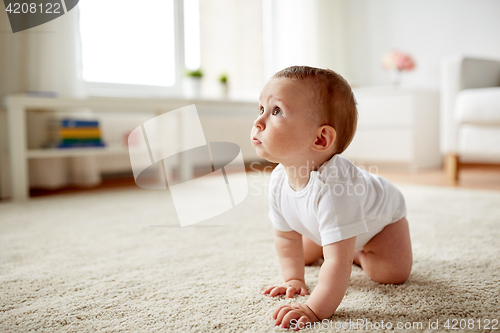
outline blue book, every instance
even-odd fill
[[[60,124],[61,127],[66,128],[88,127],[98,127],[99,123],[97,120],[85,120],[65,119],[61,119]]]
[[[60,143],[55,147],[64,149],[69,148],[81,148],[100,147],[105,147],[105,143],[101,142],[90,142],[86,143]]]

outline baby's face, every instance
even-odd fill
[[[251,132],[251,142],[258,156],[272,162],[288,165],[296,165],[307,160],[311,153],[311,147],[316,140],[316,130],[320,127],[315,124],[313,114],[314,110],[312,101],[314,97],[312,87],[305,82],[286,78],[279,78],[268,81],[262,91],[259,101],[260,110]]]

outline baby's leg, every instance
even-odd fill
[[[397,284],[404,283],[408,278],[410,274],[412,266],[412,254],[408,223],[406,217],[396,222],[386,226],[381,232],[376,235],[364,246],[362,250],[355,253],[354,262],[362,267],[371,279],[377,282],[385,284]]]
[[[323,248],[315,243],[311,240],[305,236],[302,236],[303,246],[304,253],[305,265],[310,265],[319,259],[322,258],[323,252]]]

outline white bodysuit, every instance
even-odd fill
[[[284,166],[280,164],[274,169],[271,175],[269,191],[269,202],[270,206],[269,217],[274,227],[281,231],[295,231],[307,237],[319,245],[323,246],[356,236],[356,250],[360,250],[367,242],[387,225],[395,222],[406,216],[406,208],[404,199],[400,191],[384,178],[370,173],[355,166],[352,162],[340,155],[335,155],[327,161],[316,171],[311,171],[309,181],[305,188],[299,191],[295,191],[290,187]]]

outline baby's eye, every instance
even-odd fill
[[[262,115],[264,113],[264,109],[265,108],[261,107],[260,106],[259,115]]]
[[[280,108],[278,107],[276,107],[273,112],[273,115],[282,115],[282,112]]]

